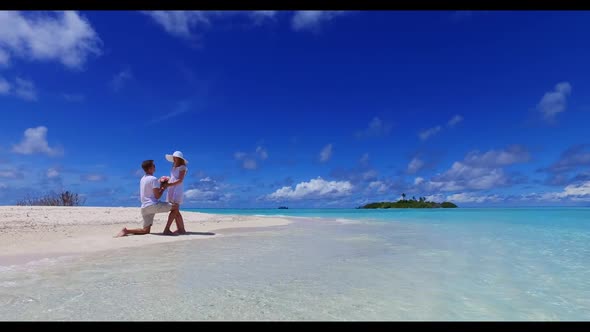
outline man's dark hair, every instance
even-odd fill
[[[146,173],[153,165],[154,167],[154,160],[146,160],[142,162],[142,168]]]

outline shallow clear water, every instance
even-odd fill
[[[187,241],[120,250],[61,261],[24,267],[0,268],[0,320],[590,320],[590,209],[461,209],[457,210],[394,210],[363,213],[352,210],[331,211],[331,218],[357,219],[353,224],[314,219],[299,219],[287,226],[238,231],[221,231],[222,236],[204,241]]]

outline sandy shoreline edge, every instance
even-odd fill
[[[286,218],[277,217],[222,215],[182,211],[187,230],[192,234],[172,237],[161,235],[167,219],[167,214],[157,214],[152,229],[152,234],[119,238],[113,238],[123,227],[140,228],[142,220],[139,207],[40,207],[0,206],[0,266],[23,264],[28,262],[56,256],[73,255],[170,242],[213,238],[220,235],[219,231],[226,229],[253,228],[288,225],[291,221]]]

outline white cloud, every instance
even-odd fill
[[[3,170],[0,170],[0,178],[6,178],[10,179],[23,178],[24,176],[24,174],[14,169],[5,170],[7,169]]]
[[[551,196],[562,199],[567,198],[567,199],[578,200],[590,201],[590,181],[578,184],[574,184],[566,186],[562,192],[558,193],[550,194]]]
[[[345,180],[350,182],[354,185],[359,185],[367,183],[376,180],[378,176],[378,172],[374,169],[369,166],[368,162],[362,162],[357,166],[351,169],[346,169],[338,167],[334,169],[330,172],[330,176],[335,179],[340,180]]]
[[[580,145],[575,145],[569,148],[562,153],[559,160],[546,170],[554,173],[568,172],[580,167],[590,166],[590,144],[578,144]]]
[[[376,137],[385,136],[389,134],[391,130],[392,125],[383,121],[379,117],[374,117],[369,124],[367,129],[357,132],[356,135],[358,138],[365,137]]]
[[[211,26],[215,20],[231,18],[238,16],[247,17],[256,24],[260,24],[266,21],[274,21],[280,12],[272,10],[248,11],[176,11],[144,11],[142,13],[150,17],[167,32],[177,37],[186,38],[190,38],[194,36],[197,29],[203,29]],[[346,11],[296,11],[292,18],[291,23],[292,28],[297,31],[308,30],[317,32],[322,24],[329,21],[338,16],[346,14]]]
[[[221,193],[216,191],[212,191],[199,189],[191,189],[184,192],[184,196],[188,201],[198,203],[205,203],[222,202],[227,201],[233,196],[228,193]]]
[[[453,127],[457,124],[461,122],[463,119],[464,118],[460,115],[456,115],[450,120],[449,120],[447,124],[449,127]]]
[[[414,185],[419,185],[423,183],[424,183],[425,179],[424,181],[424,178],[420,177],[416,177],[414,181]]]
[[[431,191],[452,191],[463,190],[467,188],[463,185],[459,184],[455,181],[440,181],[432,180],[428,182],[426,182],[426,188]]]
[[[65,94],[65,93],[62,95],[64,99],[65,100],[69,102],[81,102],[85,100],[85,96],[81,94]]]
[[[183,38],[189,38],[193,36],[197,28],[205,28],[211,26],[213,19],[220,19],[238,16],[244,16],[249,18],[256,24],[260,24],[266,21],[274,20],[279,11],[267,10],[261,10],[259,11],[144,11],[143,13],[149,16],[159,25],[164,28],[164,30],[172,35]]]
[[[529,194],[524,194],[520,195],[520,200],[524,201],[537,200],[538,200],[541,195],[537,193],[527,193]]]
[[[575,201],[590,202],[590,180],[582,183],[569,185],[564,188],[561,192],[533,193],[521,195],[520,199],[524,201],[544,201],[559,202],[565,200]]]
[[[33,101],[37,99],[36,91],[34,85],[32,81],[25,80],[17,77],[16,79],[15,90],[15,95],[18,97],[28,101]]]
[[[319,177],[316,179],[312,179],[308,182],[302,182],[296,185],[294,189],[288,186],[283,187],[277,190],[273,193],[267,196],[267,199],[272,200],[299,200],[308,199],[331,198],[336,198],[346,196],[351,194],[352,186],[350,182],[346,181],[326,181]]]
[[[265,161],[268,157],[268,153],[265,148],[261,146],[257,146],[257,147],[254,153],[236,152],[234,154],[234,159],[241,161],[242,168],[250,170],[254,170],[258,168],[258,161]]]
[[[190,101],[181,101],[179,102],[178,102],[174,110],[164,115],[157,118],[155,118],[148,123],[149,124],[154,124],[172,118],[191,111],[192,110]]]
[[[469,165],[481,167],[493,167],[504,166],[519,163],[524,163],[530,161],[530,155],[524,146],[514,145],[502,150],[491,150],[482,154],[477,151],[473,151],[467,154],[464,160],[464,163]]]
[[[63,150],[60,148],[53,148],[49,147],[46,137],[48,129],[44,126],[40,126],[36,128],[29,128],[25,130],[24,134],[24,138],[22,142],[18,144],[14,145],[12,151],[16,153],[30,155],[28,154],[40,153],[44,153],[48,155],[53,156],[63,154]]]
[[[497,195],[485,195],[481,196],[470,193],[459,193],[455,194],[449,195],[438,194],[425,196],[426,201],[433,202],[442,202],[465,203],[486,203],[499,202],[503,201],[503,198]]]
[[[259,155],[260,159],[265,160],[268,158],[268,154],[266,149],[260,146],[258,146],[256,150],[256,153]]]
[[[256,11],[252,11],[250,14],[255,17],[261,17],[270,18],[276,16],[277,12],[278,11],[272,10],[260,10]]]
[[[54,168],[49,168],[46,173],[47,178],[54,178],[59,177],[60,174],[58,170]]]
[[[247,158],[245,159],[244,160],[242,166],[245,169],[253,170],[257,169],[257,164],[256,160]]]
[[[6,95],[10,93],[11,88],[11,84],[6,80],[4,78],[0,77],[0,95]]]
[[[319,156],[320,162],[327,162],[332,156],[332,144],[328,144],[322,149]]]
[[[547,92],[542,98],[540,102],[538,103],[537,108],[543,115],[544,119],[548,121],[552,121],[558,113],[564,112],[566,109],[566,99],[571,93],[572,88],[570,82],[561,82],[556,85],[554,91]]]
[[[441,194],[437,194],[433,195],[425,196],[426,201],[433,202],[441,202],[445,201],[445,196]]]
[[[200,178],[199,182],[195,183],[194,187],[184,192],[186,199],[191,202],[206,203],[219,202],[228,201],[233,195],[229,193],[224,193],[222,190],[222,186],[214,180],[209,177]]]
[[[441,175],[433,177],[431,181],[428,182],[428,187],[430,190],[453,191],[468,189],[478,190],[489,189],[509,184],[509,180],[502,169],[498,168],[494,169],[475,167],[459,162],[455,162],[450,169]]]
[[[37,95],[35,87],[32,81],[27,80],[17,77],[16,78],[14,83],[12,84],[0,76],[0,95],[7,95],[12,94],[19,98],[23,99],[27,101],[33,101],[37,99]]]
[[[493,189],[497,187],[506,186],[513,182],[510,177],[506,175],[502,167],[514,164],[527,162],[530,158],[528,151],[522,146],[514,145],[502,150],[491,150],[484,153],[479,153],[479,151],[472,151],[467,154],[463,161],[454,162],[450,168],[442,174],[436,175],[429,181],[424,183],[424,188],[428,190],[437,191],[457,191],[470,189],[475,190]]]
[[[437,126],[424,130],[420,131],[418,135],[420,139],[424,141],[435,135],[439,133],[444,129],[441,125],[437,125]],[[459,123],[464,119],[461,115],[454,115],[447,123],[447,127],[453,127]]]
[[[146,11],[145,14],[151,17],[157,23],[164,28],[164,30],[173,35],[180,37],[190,37],[192,28],[200,25],[205,26],[209,25],[210,21],[206,12],[200,11]]]
[[[419,135],[420,139],[422,140],[426,140],[432,136],[436,135],[436,134],[442,130],[441,126],[437,126],[420,132]]]
[[[361,174],[361,178],[366,181],[367,180],[369,180],[377,178],[378,173],[376,170],[372,169],[366,171]]]
[[[133,75],[130,69],[128,68],[127,68],[114,76],[110,83],[112,89],[117,92],[121,90],[127,81],[133,79]]]
[[[388,186],[384,183],[381,181],[372,181],[371,183],[370,181],[368,188],[372,190],[374,190],[380,193],[384,193],[384,192],[388,191]]]
[[[424,162],[418,158],[416,157],[412,159],[408,165],[407,168],[408,173],[413,174],[417,172],[424,166]]]
[[[9,54],[1,49],[0,50],[0,65],[7,65],[9,62]]]
[[[267,20],[274,20],[278,12],[273,10],[261,10],[259,11],[253,11],[249,13],[250,18],[251,17],[255,24],[260,24]]]
[[[560,201],[564,198],[559,195],[563,193],[552,192],[548,192],[550,193],[544,193],[537,195],[532,195],[528,197],[534,197],[534,200],[553,201]]]
[[[93,182],[98,182],[106,180],[106,176],[101,174],[85,174],[80,177],[81,180]]]
[[[100,47],[102,42],[87,20],[74,11],[56,12],[52,15],[47,13],[24,14],[18,11],[0,11],[0,63],[8,63],[11,57],[18,57],[30,60],[37,60],[48,61],[55,60],[70,68],[81,68],[90,55],[101,55]]]
[[[456,194],[450,195],[446,197],[446,201],[449,201],[455,203],[475,203],[494,202],[498,202],[502,200],[501,196],[495,195],[478,196],[470,193],[460,193]]]
[[[561,202],[566,198],[561,195],[564,193],[556,192],[548,192],[546,193],[534,193],[524,194],[520,196],[520,200],[525,201],[535,201],[556,202]],[[583,197],[581,198],[574,198],[570,200],[574,201],[584,201]]]
[[[203,191],[199,189],[191,189],[186,191],[185,190],[184,194],[187,199],[191,201],[212,201],[212,199],[215,195],[215,193]]]
[[[335,17],[345,14],[345,12],[341,11],[328,11],[306,10],[301,11],[296,11],[292,19],[292,28],[297,31],[304,30],[310,30],[317,31],[323,22],[327,22],[331,20]]]

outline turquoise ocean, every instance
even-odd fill
[[[218,231],[220,236],[201,241],[184,241],[104,252],[77,257],[49,259],[21,266],[0,266],[0,320],[356,320],[512,321],[516,320],[553,321],[590,320],[590,208],[496,208],[480,209],[460,208],[456,209],[405,209],[383,210],[330,209],[186,209],[206,213],[249,215],[280,215],[294,220],[290,225],[264,228]]]

